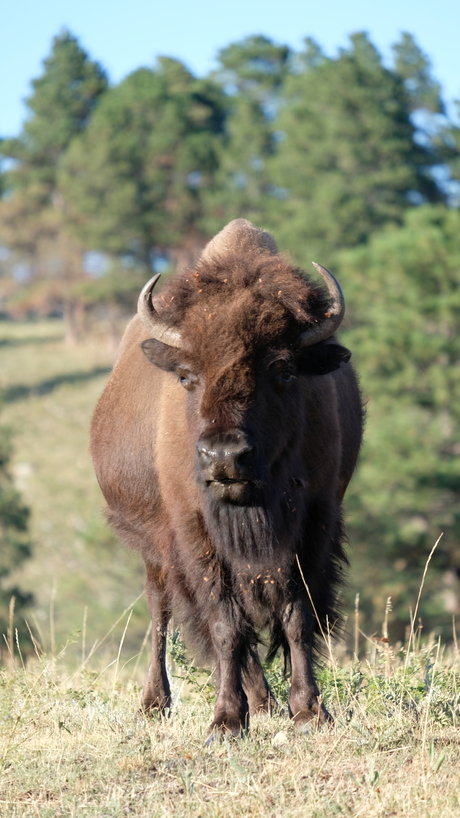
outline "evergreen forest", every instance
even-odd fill
[[[356,592],[367,631],[377,631],[390,596],[392,637],[403,638],[429,553],[442,532],[426,578],[422,611],[423,628],[451,637],[452,617],[460,611],[460,129],[448,110],[428,57],[408,32],[393,46],[391,66],[384,61],[365,32],[352,33],[347,47],[331,58],[308,36],[300,53],[259,34],[229,45],[216,55],[216,69],[206,77],[195,77],[181,61],[161,55],[152,67],[140,67],[117,85],[110,84],[105,70],[67,30],[56,36],[27,100],[28,115],[19,134],[0,139],[0,315],[4,322],[62,318],[67,345],[77,347],[102,324],[115,345],[134,307],[141,287],[154,270],[168,275],[193,261],[208,239],[233,218],[244,217],[273,232],[279,246],[309,273],[312,259],[332,270],[343,286],[348,309],[340,338],[351,349],[367,405],[367,429],[360,467],[348,491],[346,508],[351,576],[342,607],[352,617]],[[33,606],[32,588],[14,588],[20,562],[29,560],[34,546],[29,537],[27,504],[14,488],[9,470],[10,446],[6,430],[0,442],[1,629],[7,628],[9,597],[14,592],[18,606]],[[94,554],[107,548],[107,531],[92,531]]]

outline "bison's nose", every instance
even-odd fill
[[[198,461],[204,480],[221,482],[254,480],[255,475],[257,456],[257,449],[256,445],[248,441],[245,436],[239,434],[226,433],[203,438],[197,444]]]

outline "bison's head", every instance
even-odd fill
[[[151,337],[142,344],[143,352],[153,364],[174,374],[187,392],[187,416],[196,451],[197,474],[206,495],[218,504],[260,507],[273,505],[273,498],[266,497],[284,486],[305,483],[307,478],[296,465],[307,422],[308,381],[310,377],[327,374],[349,359],[350,353],[331,339],[344,315],[344,299],[337,281],[325,268],[315,264],[327,288],[313,282],[279,254],[272,237],[243,219],[232,222],[207,246],[195,268],[172,279],[161,295],[152,302],[152,291],[159,276],[155,276],[144,288],[139,299],[138,314]]]

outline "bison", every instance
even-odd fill
[[[108,506],[109,521],[125,545],[141,553],[146,566],[146,595],[152,623],[151,661],[141,700],[144,712],[165,711],[170,707],[171,695],[165,664],[167,627],[173,611],[202,655],[215,662],[217,691],[211,735],[240,735],[249,723],[249,715],[277,706],[263,673],[257,644],[269,638],[268,658],[282,647],[292,675],[288,701],[290,716],[301,729],[312,717],[321,723],[333,720],[322,703],[312,666],[320,635],[337,622],[336,597],[346,559],[341,514],[342,498],[355,467],[360,447],[363,411],[357,380],[349,360],[351,354],[333,337],[344,316],[344,300],[339,284],[328,270],[315,263],[324,282],[316,283],[279,253],[273,237],[242,218],[231,222],[207,245],[193,269],[170,278],[160,295],[152,297],[158,274],[147,283],[139,296],[138,311],[126,329],[112,374],[96,408],[92,424],[91,447],[97,476]]]

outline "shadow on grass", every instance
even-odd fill
[[[33,397],[46,395],[63,385],[68,384],[72,385],[84,382],[100,376],[110,374],[111,367],[96,367],[91,370],[82,372],[70,373],[63,374],[34,385],[17,384],[7,388],[1,393],[2,403],[11,403]]]
[[[0,347],[12,348],[29,345],[48,344],[57,342],[59,343],[63,341],[64,335],[57,335],[37,336],[31,336],[20,338],[0,338]]]

